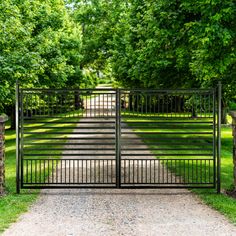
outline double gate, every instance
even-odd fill
[[[216,188],[220,191],[220,102],[221,97],[220,89],[190,90],[141,90],[100,88],[96,89],[24,89],[17,87],[16,117],[17,125],[17,192],[22,188],[164,188]]]

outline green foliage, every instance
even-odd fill
[[[0,89],[0,109],[2,110],[13,103],[14,99],[14,89],[16,80],[20,80],[20,85],[24,87],[30,87],[34,86],[41,87],[62,87],[75,85],[79,87],[82,78],[82,74],[79,65],[82,58],[81,51],[81,27],[74,21],[66,7],[63,0],[36,1],[26,0],[8,0],[0,2],[0,7],[1,14],[0,17],[0,74],[1,78]]]
[[[16,79],[20,79],[22,86],[53,87],[78,87],[95,86],[101,74],[110,80],[114,78],[123,87],[167,88],[208,87],[215,86],[218,80],[223,80],[224,107],[235,97],[236,54],[235,50],[236,38],[236,4],[234,0],[202,0],[198,1],[184,0],[152,0],[148,1],[140,0],[50,0],[46,1],[32,0],[8,0],[0,2],[0,35],[0,74],[1,78],[0,89],[0,104],[12,104],[13,98],[13,90]]]
[[[113,47],[112,60],[115,77],[122,82],[131,86],[150,87],[200,87],[211,86],[218,80],[223,80],[225,86],[224,88],[228,93],[230,89],[226,86],[234,86],[234,80],[236,56],[235,48],[236,24],[236,5],[234,0],[226,0],[220,1],[216,0],[210,1],[204,0],[200,1],[180,0],[167,1],[161,0],[144,1],[138,0],[129,0],[129,7],[125,9],[115,27],[116,28],[113,40]]]

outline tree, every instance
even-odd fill
[[[236,3],[232,0],[215,0],[211,1],[203,0],[195,2],[188,0],[175,0],[171,1],[157,0],[148,1],[136,0],[130,0],[128,6],[121,15],[115,27],[115,31],[112,43],[112,56],[111,58],[113,71],[116,78],[123,85],[133,87],[157,88],[196,87],[210,87],[215,86],[219,80],[222,80],[223,86],[223,122],[225,122],[226,114],[226,110],[229,101],[235,97],[235,70],[236,54],[235,50],[236,38]]]
[[[14,89],[17,78],[23,87],[53,87],[60,88],[71,84],[79,86],[82,81],[82,75],[79,64],[82,58],[81,53],[81,27],[74,21],[65,5],[64,1],[60,0],[53,0],[41,2],[37,0],[33,1],[27,0],[8,0],[0,3],[0,9],[1,13],[0,18],[1,37],[0,46],[0,73],[1,77],[0,94],[0,108],[9,114],[14,106]]]

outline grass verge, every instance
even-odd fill
[[[10,223],[12,223],[16,221],[20,214],[27,211],[28,208],[37,198],[39,191],[35,190],[22,190],[20,194],[16,194],[16,161],[15,163],[16,157],[15,152],[16,148],[15,139],[15,131],[7,130],[6,133],[6,160],[5,164],[6,182],[6,195],[0,198],[0,232],[2,232],[8,227]]]
[[[233,181],[233,171],[232,148],[232,131],[231,127],[223,127],[222,130],[222,143],[221,166],[221,173],[222,193],[220,194],[216,194],[215,190],[193,190],[204,202],[213,208],[217,210],[229,218],[232,223],[236,224],[236,200],[233,198],[225,194],[225,190],[229,189],[232,187]]]

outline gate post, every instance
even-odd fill
[[[19,144],[19,83],[17,79],[16,84],[15,98],[16,97],[15,109],[16,115],[15,113],[16,131],[16,192],[19,193],[20,193],[20,161]]]
[[[118,89],[116,89],[116,187],[119,188],[120,188],[121,168],[120,145],[120,118],[121,120],[120,114],[121,116],[120,107],[120,90]]]
[[[4,137],[5,131],[5,123],[8,119],[9,118],[5,115],[1,115],[0,118],[0,196],[4,194],[5,186],[5,145],[4,140],[5,142],[5,135]]]
[[[220,81],[219,80],[218,87],[218,106],[217,123],[217,193],[220,193],[221,189],[221,111],[222,93],[222,85]]]
[[[233,169],[234,185],[234,191],[236,188],[236,111],[231,111],[230,114],[232,118],[232,128],[233,144]]]

